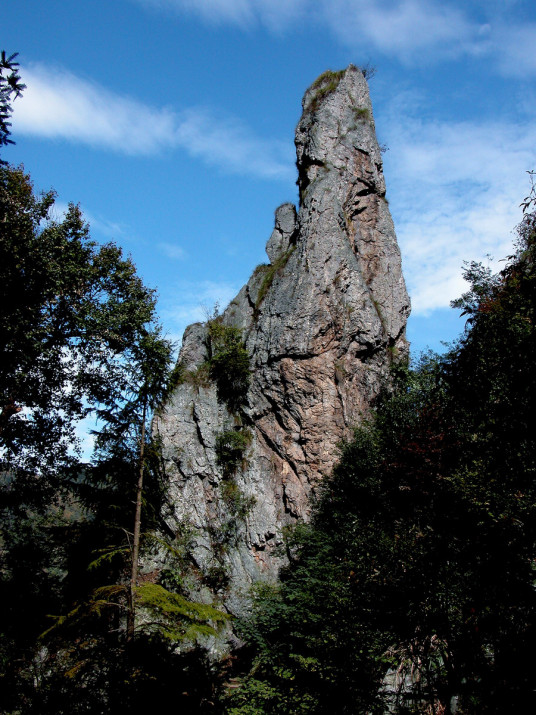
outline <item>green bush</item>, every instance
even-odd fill
[[[222,467],[223,476],[228,477],[234,474],[242,464],[244,459],[244,453],[251,442],[252,436],[249,430],[245,429],[243,430],[231,430],[225,431],[219,434],[216,439],[216,459],[218,466]]]
[[[209,354],[208,366],[210,378],[215,382],[217,390],[218,400],[226,405],[230,412],[236,413],[246,401],[250,380],[250,374],[249,355],[242,338],[242,331],[237,327],[224,324],[220,315],[208,320],[208,333],[207,346]]]

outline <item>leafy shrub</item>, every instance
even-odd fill
[[[224,324],[220,315],[208,320],[208,332],[207,347],[209,352],[208,369],[210,377],[216,384],[218,400],[226,405],[230,412],[236,413],[246,401],[250,380],[250,374],[249,355],[242,338],[242,331],[237,327]]]
[[[251,432],[246,429],[241,430],[233,430],[225,431],[219,434],[216,439],[216,459],[217,463],[222,469],[224,477],[228,477],[235,473],[241,465],[243,461],[245,451],[251,442],[252,438]]]

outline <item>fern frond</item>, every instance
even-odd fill
[[[196,603],[179,594],[169,591],[160,585],[152,583],[146,583],[136,588],[135,594],[138,605],[148,610],[156,617],[156,621],[140,623],[139,629],[143,630],[156,631],[167,640],[176,641],[188,640],[193,641],[206,636],[215,636],[224,623],[229,620],[230,616],[211,605]]]
[[[93,570],[106,563],[108,564],[111,563],[114,558],[119,555],[124,555],[129,553],[129,548],[126,546],[120,547],[115,546],[108,548],[99,550],[96,553],[101,554],[91,562],[88,566],[88,570]]]

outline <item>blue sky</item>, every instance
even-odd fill
[[[27,92],[15,105],[12,133],[17,145],[2,152],[4,158],[29,170],[38,189],[56,189],[60,211],[70,200],[81,205],[96,240],[114,240],[131,254],[145,282],[158,289],[160,317],[168,334],[178,340],[185,326],[219,303],[222,307],[233,297],[258,263],[266,261],[264,245],[272,230],[274,208],[286,201],[297,201],[293,140],[304,90],[323,70],[370,63],[378,69],[370,85],[379,142],[388,146],[384,159],[387,192],[403,256],[403,268],[414,307],[408,330],[414,352],[452,340],[464,325],[448,303],[465,289],[461,271],[463,260],[499,260],[512,251],[513,229],[521,218],[519,204],[530,188],[526,171],[536,168],[536,6],[530,1],[344,0],[20,0],[2,8],[3,50],[19,53]]]

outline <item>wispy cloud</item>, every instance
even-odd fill
[[[21,99],[14,104],[14,114],[18,133],[71,141],[132,155],[148,155],[158,153],[165,149],[178,149],[229,172],[271,179],[288,179],[293,177],[291,145],[258,137],[236,117],[218,115],[215,111],[204,108],[190,108],[175,112],[168,108],[155,108],[128,97],[117,94],[97,84],[60,69],[36,65],[24,69],[24,78],[28,88]]]
[[[461,270],[464,261],[485,260],[488,253],[496,259],[492,267],[499,268],[498,261],[512,251],[512,230],[521,218],[519,203],[528,191],[527,171],[536,165],[536,129],[532,123],[513,125],[492,121],[447,123],[402,117],[397,112],[387,128],[390,151],[386,156],[386,171],[392,210],[403,255],[405,276],[409,286],[414,313],[421,314],[446,305],[466,289]]]
[[[232,24],[248,31],[255,27],[262,26],[275,33],[285,32],[297,23],[330,29],[332,33],[342,44],[356,49],[361,57],[364,52],[379,53],[411,65],[419,63],[466,56],[487,58],[500,72],[512,75],[532,74],[536,73],[536,58],[533,50],[536,39],[536,25],[521,22],[519,8],[517,13],[504,1],[497,3],[463,3],[452,0],[163,0],[132,0],[147,7],[190,14],[209,24]],[[517,5],[526,6],[527,2],[521,0]]]
[[[157,110],[128,98],[114,93],[90,81],[82,79],[64,70],[40,65],[24,67],[24,76],[27,89],[21,99],[14,103],[14,114],[18,132],[50,138],[62,138],[129,154],[151,154],[169,145],[174,135],[175,123],[173,114],[167,110]]]
[[[94,238],[96,233],[100,234],[100,238],[115,241],[120,239],[123,241],[129,237],[129,232],[128,227],[120,223],[108,219],[102,216],[96,216],[82,206],[81,209],[84,221],[88,223]],[[51,210],[50,216],[52,220],[58,221],[62,221],[68,210],[68,204],[62,201],[56,200]]]
[[[324,17],[335,34],[346,44],[357,46],[365,42],[372,48],[385,54],[407,61],[431,52],[438,56],[451,56],[466,52],[476,52],[483,42],[483,29],[469,19],[463,11],[449,3],[432,0],[404,0],[395,3],[384,0],[373,2],[359,2],[354,0],[323,0]]]
[[[198,16],[210,24],[227,23],[234,24],[246,29],[258,24],[265,24],[272,30],[281,30],[302,15],[305,10],[310,4],[310,0],[133,0],[138,3],[145,6],[182,13],[190,13]]]
[[[409,65],[468,57],[472,60],[480,58],[488,63],[488,68],[513,76],[535,75],[536,71],[536,57],[533,49],[536,42],[536,23],[521,22],[520,8],[527,2],[518,2],[518,12],[503,3],[463,3],[450,0],[373,0],[369,3],[358,0],[321,0],[321,15],[324,22],[341,42],[362,54],[363,50],[379,53]]]
[[[190,109],[183,112],[176,129],[176,141],[193,155],[201,158],[208,163],[224,167],[229,171],[237,173],[248,173],[266,178],[291,180],[296,176],[292,161],[294,153],[291,143],[265,140],[258,137],[234,117],[216,117],[213,112],[202,109]]]

